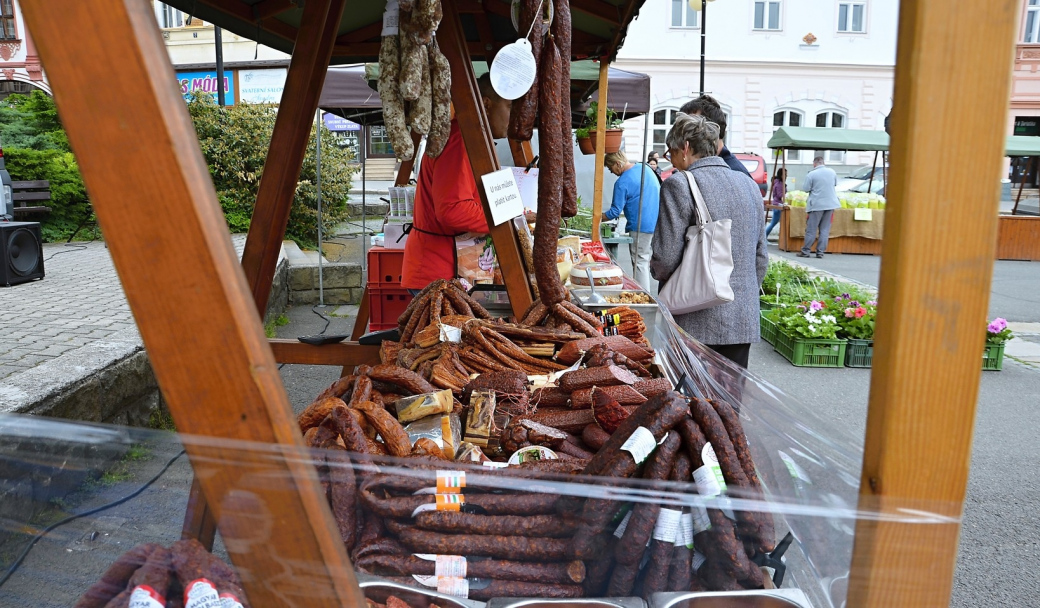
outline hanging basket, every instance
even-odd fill
[[[611,153],[620,151],[622,141],[623,129],[608,129],[605,134],[605,153]],[[589,138],[593,151],[594,152],[597,142],[597,136],[599,134],[595,131],[591,131]]]
[[[583,137],[577,139],[579,149],[582,153],[586,155],[590,155],[595,153],[595,147],[590,137]]]

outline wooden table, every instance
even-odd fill
[[[828,242],[827,253],[836,253],[880,255],[882,243],[881,239],[871,239],[855,236],[831,236]],[[780,231],[778,245],[781,251],[797,251],[801,249],[803,242],[802,238],[791,238],[790,233],[790,207],[785,207],[781,212],[781,220],[779,226]]]
[[[998,222],[997,260],[1017,260],[1040,261],[1040,217],[1034,216],[1000,216]]]

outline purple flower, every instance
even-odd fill
[[[810,310],[814,312],[818,311],[823,309],[824,307],[823,303],[818,301],[812,301],[810,304]]]
[[[996,318],[988,325],[987,330],[990,333],[997,334],[1001,332],[1007,328],[1007,323],[1005,319],[1001,318]]]
[[[851,301],[849,305],[852,307],[856,308],[861,306],[859,302],[857,301]]]
[[[873,300],[872,300],[865,303],[869,306],[877,306],[877,301]]]
[[[798,305],[797,308],[802,311],[807,310],[805,306],[803,305]]]
[[[851,299],[851,295],[848,293],[843,293],[841,297],[844,299]]]

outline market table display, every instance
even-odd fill
[[[867,220],[856,220],[856,209],[836,209],[833,214],[831,230],[826,253],[849,253],[881,255],[881,239],[883,234],[885,211],[878,209],[868,209],[871,219]],[[799,251],[804,243],[807,212],[804,207],[786,207],[781,211],[779,247],[782,251]]]

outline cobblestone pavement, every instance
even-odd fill
[[[44,245],[46,277],[42,280],[0,289],[0,381],[97,340],[140,342],[140,336],[107,248],[103,242]],[[234,235],[232,239],[239,256],[244,246],[245,235]]]

